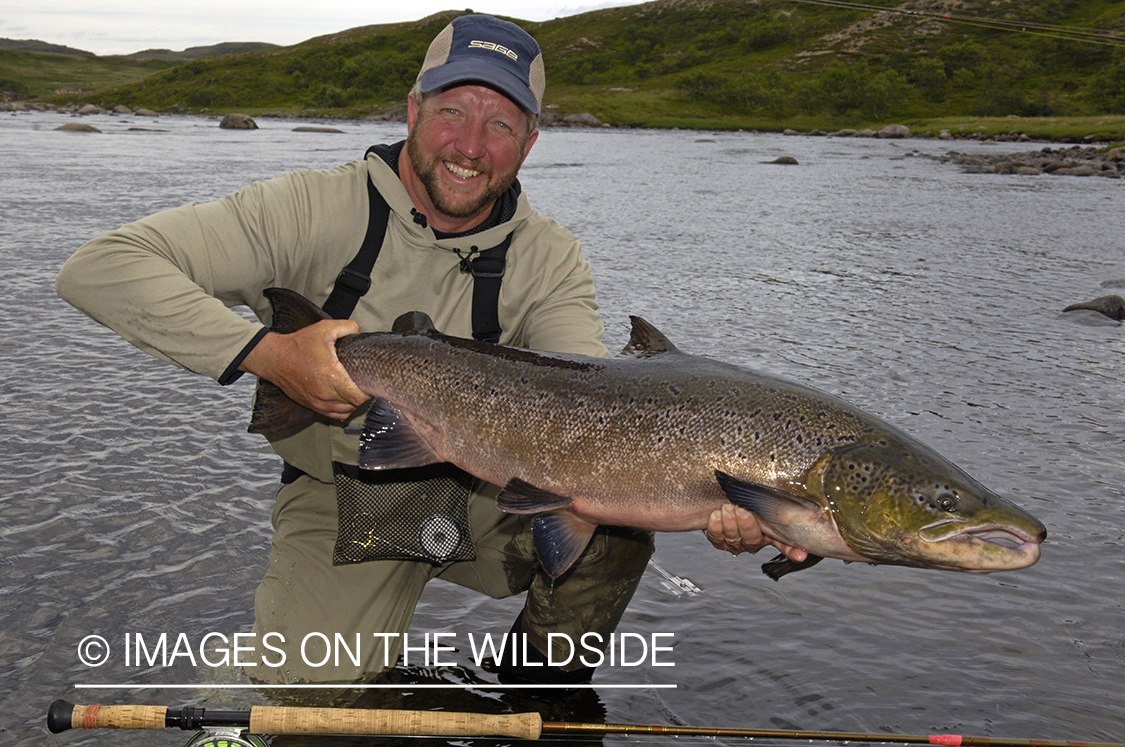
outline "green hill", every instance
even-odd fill
[[[641,5],[601,10],[539,23],[517,21],[540,40],[549,75],[545,104],[561,114],[586,112],[615,125],[745,128],[879,126],[886,123],[973,117],[1083,117],[1086,130],[1098,125],[1108,137],[1125,138],[1125,4],[1122,0],[872,0],[863,4],[831,0],[659,0]],[[97,91],[74,96],[53,95],[29,77],[24,90],[52,101],[127,105],[174,111],[304,112],[330,116],[367,116],[403,103],[429,41],[457,12],[450,11],[410,23],[360,27],[286,47],[208,57],[170,66],[168,60],[144,62],[163,69],[138,69],[139,60],[96,58],[108,66]],[[0,50],[0,79],[21,81],[4,56],[15,52]],[[90,70],[90,59],[75,57],[74,73]],[[62,76],[57,60],[53,82]],[[24,76],[32,65],[23,60]]]
[[[127,55],[125,57],[138,60],[150,60],[154,59],[183,62],[212,56],[275,49],[280,45],[258,42],[225,42],[219,44],[204,46],[189,47],[181,51],[175,51],[167,49],[149,49]]]

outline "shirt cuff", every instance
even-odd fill
[[[263,327],[231,362],[221,376],[217,380],[220,385],[225,386],[237,381],[242,376],[244,372],[238,369],[240,365],[258,343],[270,332],[269,328]]]

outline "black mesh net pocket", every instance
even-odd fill
[[[470,532],[467,505],[473,481],[469,474],[450,464],[438,464],[419,468],[385,471],[364,471],[352,465],[333,463],[339,518],[338,533],[333,555],[333,565],[341,565],[376,560],[424,561],[436,564],[476,558]]]

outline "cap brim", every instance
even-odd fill
[[[539,111],[539,105],[526,82],[521,82],[518,77],[497,66],[479,61],[458,60],[455,64],[443,65],[430,70],[423,74],[419,81],[422,92],[427,93],[459,84],[477,82],[496,89],[514,101],[525,110],[537,115]]]

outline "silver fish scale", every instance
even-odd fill
[[[628,355],[607,359],[532,353],[438,336],[362,335],[337,350],[342,362],[362,389],[396,406],[441,456],[483,479],[502,485],[514,476],[545,490],[583,499],[596,511],[644,511],[663,516],[683,511],[687,505],[709,510],[727,501],[714,477],[715,468],[749,481],[780,487],[802,479],[810,466],[828,450],[887,432],[858,410],[831,396],[730,365],[682,353]]]

